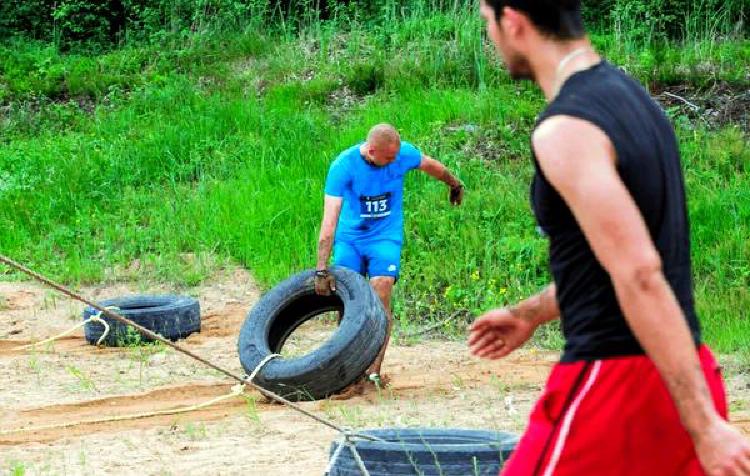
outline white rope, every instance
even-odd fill
[[[252,383],[260,370],[269,362],[274,359],[281,356],[281,354],[270,354],[263,359],[255,368],[251,373],[247,380]]]
[[[108,416],[96,419],[73,421],[58,424],[6,430],[0,430],[0,435],[7,435],[17,433],[39,432],[44,431],[68,428],[83,425],[98,424],[119,421],[134,420],[166,415],[171,415],[192,412],[211,406],[228,399],[243,395],[245,386],[241,384],[237,384],[232,387],[230,393],[216,397],[203,403],[165,410],[160,410],[135,414]]]
[[[328,476],[333,469],[341,453],[345,447],[349,449],[355,460],[362,476],[371,476],[356,448],[355,444],[352,440],[360,436],[355,433],[351,433],[347,431],[343,433],[343,437],[332,456],[324,475]]]
[[[105,320],[101,318],[102,311],[99,311],[87,319],[77,324],[71,328],[59,334],[44,340],[17,347],[13,350],[26,350],[41,345],[53,342],[72,333],[73,332],[91,322],[98,322],[104,326],[104,331],[97,341],[96,345],[99,346],[104,340],[110,332],[110,326]],[[117,306],[109,306],[105,309],[120,310]]]
[[[348,446],[356,461],[363,476],[370,476],[368,471],[364,464],[364,463],[355,446],[355,444],[350,441],[347,441],[347,446]]]
[[[324,474],[326,476],[330,475],[331,472],[339,456],[345,445],[344,445],[342,441],[337,447],[333,454],[325,471]]]

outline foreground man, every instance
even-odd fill
[[[383,303],[388,320],[388,326],[385,343],[375,361],[367,371],[368,378],[377,385],[382,385],[380,377],[381,367],[392,327],[391,298],[393,287],[399,275],[401,250],[403,239],[403,191],[405,174],[411,170],[418,169],[447,184],[450,188],[449,199],[453,205],[460,205],[463,197],[463,185],[438,161],[424,155],[412,145],[402,141],[396,129],[388,124],[380,124],[371,129],[365,143],[353,146],[340,154],[330,167],[325,188],[324,210],[318,246],[318,259],[315,285],[317,294],[326,295],[335,290],[335,281],[326,268],[333,245],[334,251],[334,264],[348,268],[370,278],[371,284]]]
[[[720,370],[708,347],[702,344],[699,324],[693,306],[688,220],[678,146],[673,129],[662,110],[635,80],[599,57],[584,34],[579,1],[483,0],[480,7],[490,35],[514,79],[532,79],[539,85],[550,104],[540,116],[531,141],[536,171],[532,188],[532,204],[538,223],[550,240],[550,264],[555,283],[539,294],[510,308],[492,310],[473,324],[469,340],[472,354],[489,359],[502,358],[527,341],[539,325],[561,317],[566,343],[561,363],[555,367],[514,456],[504,469],[504,475],[750,475],[750,445],[727,421],[727,406]]]

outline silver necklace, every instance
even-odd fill
[[[560,76],[565,68],[572,60],[585,53],[590,50],[588,46],[585,46],[572,51],[568,54],[559,62],[557,67],[553,84],[554,84],[554,93],[552,96],[553,98],[557,96],[562,85],[559,84]]]

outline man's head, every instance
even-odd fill
[[[487,32],[501,55],[513,79],[534,79],[529,58],[541,40],[557,42],[564,42],[583,38],[585,34],[582,17],[580,0],[481,0],[481,12],[487,23]]]
[[[366,145],[365,144],[368,159],[378,166],[384,166],[393,162],[396,158],[400,150],[401,144],[400,136],[397,130],[391,124],[378,124],[371,129],[368,135]]]

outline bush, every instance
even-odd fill
[[[284,18],[287,26],[289,17],[304,22],[343,16],[380,24],[387,29],[397,19],[414,11],[422,11],[421,18],[443,11],[467,10],[472,3],[466,1],[440,0],[133,0],[30,0],[21,2],[1,2],[0,7],[0,37],[22,36],[45,41],[56,41],[63,49],[78,46],[108,46],[126,39],[159,40],[171,35],[182,35],[214,29],[239,29],[253,21]],[[599,29],[623,28],[633,39],[661,37],[675,39],[697,36],[701,37],[750,32],[749,11],[746,0],[605,0],[598,2],[585,2],[585,15],[589,23]]]
[[[648,41],[655,39],[679,39],[712,37],[730,34],[750,34],[750,23],[746,17],[750,12],[746,0],[605,0],[598,2],[585,2],[584,14],[588,23],[599,29],[618,29],[626,32],[629,37]]]

